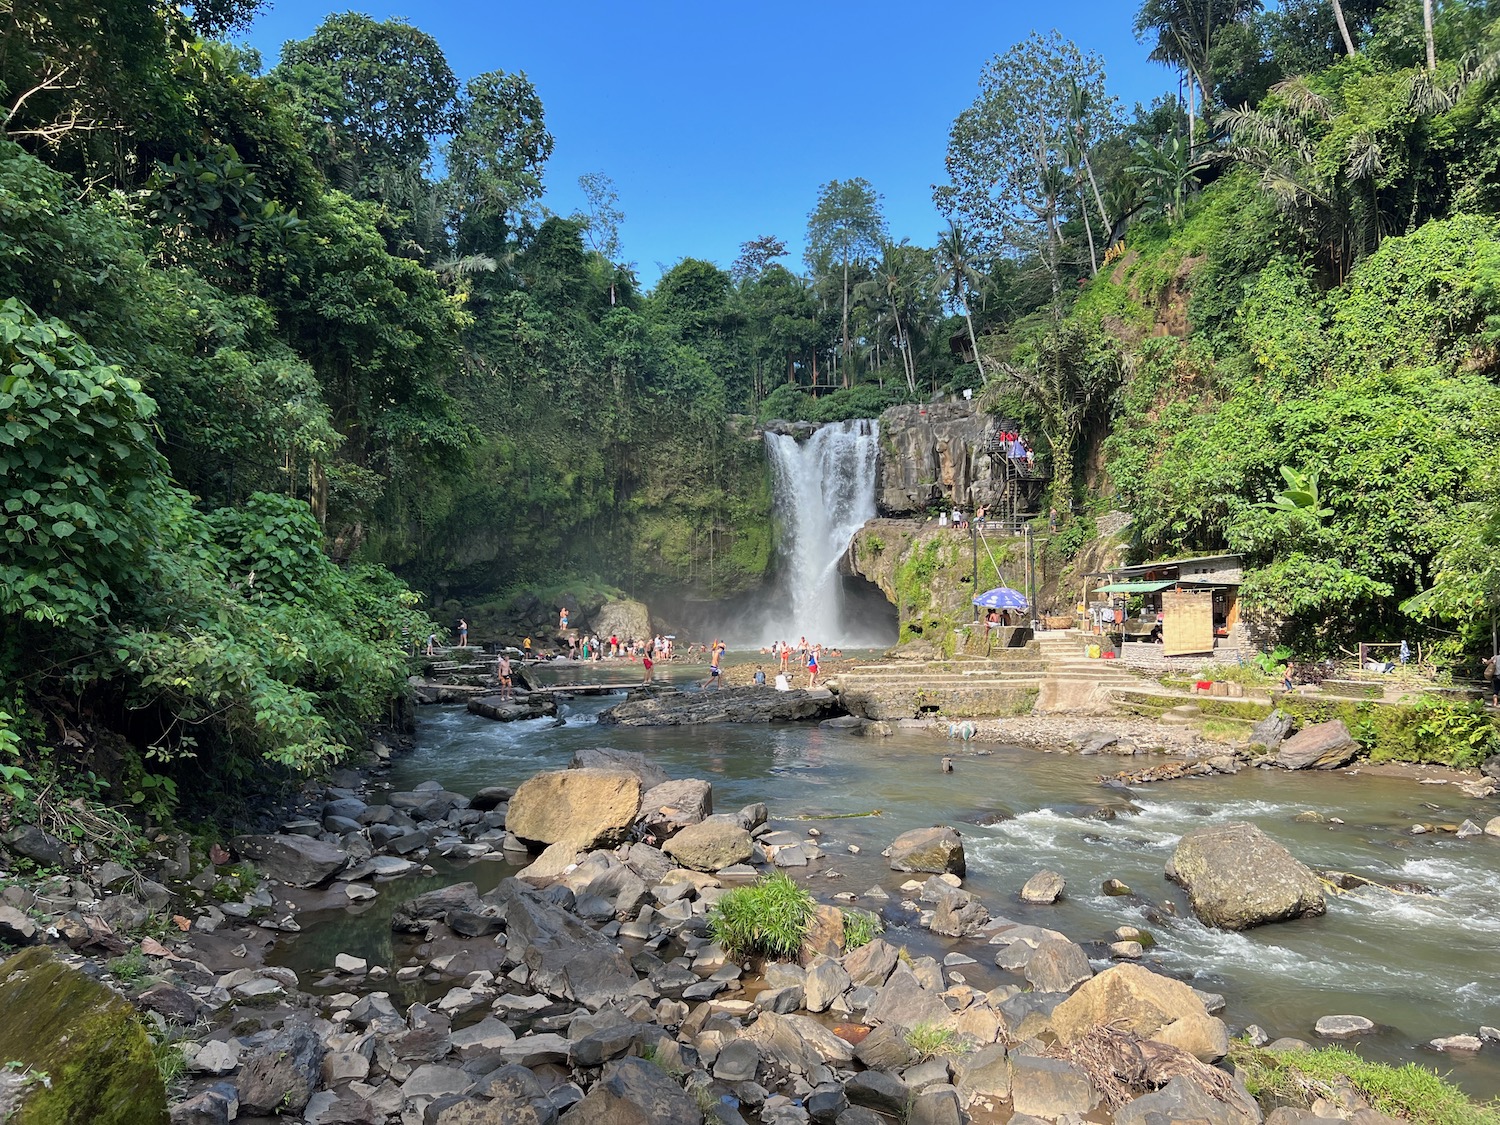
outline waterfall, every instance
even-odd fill
[[[846,617],[842,584],[837,565],[857,530],[876,515],[875,494],[879,423],[864,419],[822,425],[806,440],[768,432],[763,436],[772,473],[774,509],[782,528],[780,619],[771,621],[765,639],[796,641],[803,636],[813,643],[854,647],[889,643],[882,630]]]

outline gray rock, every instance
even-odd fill
[[[665,844],[663,851],[683,865],[701,871],[717,871],[748,860],[754,855],[754,847],[749,834],[732,815],[713,815],[697,824],[686,827]]]
[[[998,1043],[959,1057],[955,1062],[955,1082],[966,1105],[981,1097],[996,1100],[1008,1100],[1010,1096],[1010,1062],[1006,1048]]]
[[[348,861],[347,853],[335,845],[313,838],[294,835],[252,835],[236,837],[231,843],[239,854],[253,863],[262,874],[294,887],[313,887],[325,882],[344,869]]]
[[[867,1070],[856,1074],[844,1084],[844,1093],[851,1104],[895,1115],[904,1115],[911,1092],[905,1082],[894,1074],[878,1070]]]
[[[479,1022],[452,1032],[450,1036],[450,1045],[460,1060],[466,1060],[499,1048],[515,1041],[515,1032],[501,1021],[490,1015]]]
[[[35,922],[25,914],[9,904],[0,902],[0,941],[12,946],[29,945],[36,939],[38,930]]]
[[[961,877],[967,872],[963,844],[958,832],[950,827],[934,827],[913,830],[898,836],[888,850],[888,863],[891,869],[906,872],[952,873]]]
[[[1023,903],[1051,905],[1062,897],[1065,886],[1065,880],[1058,872],[1043,870],[1030,878],[1021,889],[1020,898]]]
[[[866,1067],[872,1070],[898,1071],[910,1065],[916,1056],[906,1039],[906,1028],[890,1024],[876,1026],[860,1043],[855,1049],[855,1057]]]
[[[1291,717],[1278,708],[1252,726],[1248,739],[1250,745],[1264,747],[1267,751],[1276,752],[1286,738],[1294,725]]]
[[[1322,1038],[1344,1039],[1372,1032],[1375,1028],[1374,1022],[1365,1017],[1354,1015],[1328,1015],[1320,1018],[1315,1022],[1314,1032]]]
[[[1460,1034],[1430,1040],[1428,1046],[1435,1050],[1446,1052],[1477,1052],[1483,1047],[1483,1041],[1479,1036],[1471,1034]]]
[[[65,843],[34,825],[26,824],[14,828],[0,837],[0,844],[14,856],[26,858],[43,868],[72,869],[74,865]]]
[[[575,1066],[588,1068],[602,1066],[605,1062],[628,1053],[649,1037],[652,1041],[662,1033],[648,1024],[637,1024],[628,1021],[618,1025],[600,1029],[572,1042],[571,1059]]]
[[[640,780],[643,792],[667,783],[671,780],[668,774],[643,754],[609,747],[586,747],[575,752],[568,766],[573,769],[586,769],[621,770],[634,773]]]
[[[713,1067],[713,1076],[719,1080],[732,1083],[754,1081],[761,1058],[760,1047],[754,1042],[743,1037],[732,1040],[721,1049]]]
[[[227,1082],[216,1084],[173,1106],[170,1115],[170,1125],[227,1125],[238,1116],[239,1103],[235,1087]]]
[[[238,1079],[240,1108],[252,1114],[267,1114],[283,1112],[300,1112],[318,1087],[325,1047],[317,1033],[307,1026],[285,1028],[260,1047],[243,1062]]]
[[[643,793],[639,823],[650,832],[662,839],[690,824],[698,823],[713,813],[712,788],[708,781],[693,779],[682,779],[659,784]]]
[[[531,987],[552,996],[575,1000],[595,1009],[630,993],[638,980],[628,960],[613,942],[516,880],[506,880],[492,895],[502,898],[509,931],[508,947],[519,950]]]
[[[813,1121],[821,1123],[838,1121],[843,1113],[849,1109],[849,1103],[841,1085],[836,1082],[822,1083],[815,1088],[804,1099],[804,1107]]]
[[[1117,1111],[1114,1118],[1116,1125],[1159,1125],[1164,1122],[1201,1122],[1205,1125],[1257,1125],[1261,1120],[1260,1112],[1239,1083],[1230,1089],[1225,1100],[1220,1100],[1206,1093],[1202,1086],[1185,1077],[1176,1077],[1160,1090],[1135,1099]]]
[[[1100,1099],[1087,1074],[1082,1068],[1062,1060],[1017,1054],[1011,1061],[1011,1089],[1012,1105],[1015,1112],[1054,1120],[1069,1114],[1081,1116],[1090,1112]]]
[[[843,957],[842,962],[854,985],[878,988],[884,984],[896,966],[899,955],[896,948],[879,937],[858,949],[848,953]]]
[[[477,888],[473,883],[465,882],[427,892],[397,904],[392,913],[391,927],[393,931],[403,933],[424,933],[429,922],[446,920],[451,913],[466,911],[478,912],[482,907]]]
[[[1345,765],[1360,753],[1361,747],[1352,737],[1341,719],[1307,726],[1281,743],[1275,760],[1277,765],[1287,769],[1333,769]]]
[[[408,1099],[425,1097],[432,1098],[465,1094],[474,1084],[474,1079],[461,1068],[431,1063],[418,1066],[402,1084],[401,1089],[402,1097]]]
[[[609,1063],[600,1079],[583,1099],[569,1109],[559,1120],[564,1125],[625,1125],[636,1122],[646,1125],[702,1125],[703,1115],[691,1097],[658,1066],[641,1058],[623,1058]]]
[[[805,1008],[810,1012],[817,1013],[825,1011],[851,986],[851,976],[837,960],[819,956],[808,968],[803,987]]]
[[[1322,886],[1316,875],[1252,823],[1237,823],[1197,829],[1182,836],[1167,868],[1167,876],[1186,887],[1193,911],[1205,924],[1231,930],[1244,930],[1261,924],[1323,914],[1327,908]]]
[[[1086,954],[1081,947],[1070,941],[1049,940],[1040,943],[1027,960],[1024,972],[1025,978],[1037,992],[1068,992],[1094,975]]]
[[[189,1062],[189,1069],[194,1072],[218,1076],[230,1073],[239,1066],[240,1050],[235,1042],[223,1040],[208,1040],[202,1043]]]
[[[990,913],[975,896],[966,891],[946,887],[946,893],[939,896],[930,927],[934,933],[952,937],[976,936],[990,920]]]
[[[868,1022],[893,1024],[909,1029],[946,1020],[949,1010],[938,993],[924,988],[910,969],[901,964],[893,973],[866,1012]]]
[[[961,1109],[958,1091],[950,1084],[936,1084],[916,1093],[906,1117],[907,1125],[962,1125],[965,1119]]]

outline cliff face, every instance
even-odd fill
[[[989,536],[984,543],[973,541],[968,533],[917,520],[875,519],[864,525],[855,537],[843,561],[845,569],[874,583],[897,608],[901,643],[924,639],[946,655],[951,654],[955,627],[973,621],[976,563],[979,592],[1000,585],[1023,586],[1024,569],[1022,540],[1018,537]]]
[[[888,409],[880,416],[880,456],[877,468],[877,505],[883,516],[902,516],[924,513],[932,505],[957,503],[970,510],[979,504],[994,504],[999,498],[998,482],[991,478],[992,463],[985,449],[990,419],[971,402],[960,400],[952,402],[902,405]]]

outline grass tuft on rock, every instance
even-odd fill
[[[815,910],[815,903],[811,894],[784,874],[777,872],[752,885],[733,889],[726,893],[712,909],[709,915],[710,935],[731,955],[748,956],[757,955],[778,959],[794,957],[799,950]]]
[[[1286,1104],[1308,1108],[1317,1097],[1336,1098],[1336,1086],[1346,1080],[1381,1113],[1422,1125],[1500,1125],[1500,1104],[1475,1102],[1438,1074],[1413,1062],[1399,1067],[1369,1061],[1345,1047],[1326,1047],[1311,1051],[1273,1053],[1251,1047],[1241,1039],[1232,1044],[1230,1057],[1250,1093],[1265,1105]]]
[[[917,1055],[920,1062],[925,1062],[937,1057],[958,1053],[958,1037],[955,1029],[932,1024],[920,1024],[906,1032],[905,1040],[908,1047]]]
[[[857,949],[868,944],[885,931],[883,924],[877,916],[870,912],[846,909],[843,913],[845,948],[850,951]]]

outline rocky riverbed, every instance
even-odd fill
[[[741,1121],[843,1123],[1068,1120],[1256,1122],[1262,1115],[1221,1063],[1230,1027],[1216,1013],[1222,1003],[1148,967],[1149,935],[1129,928],[1081,945],[1051,927],[1019,922],[964,888],[964,836],[950,828],[915,830],[890,844],[889,878],[859,893],[826,881],[840,852],[826,852],[821,829],[777,829],[758,805],[716,815],[709,781],[670,778],[641,755],[580,750],[568,770],[542,772],[514,789],[494,787],[465,798],[435,780],[378,796],[353,774],[311,791],[281,832],[243,837],[201,855],[184,840],[152,859],[155,882],[107,864],[55,881],[41,896],[7,888],[0,937],[53,950],[67,973],[129,999],[162,1039],[181,1044],[191,1080],[170,1111],[175,1125],[267,1118],[331,1125],[400,1123]],[[1313,912],[1322,894],[1295,858],[1217,832],[1173,869],[1220,924],[1232,927]],[[795,961],[765,964],[734,958],[712,940],[708,914],[727,891],[774,868],[804,873],[823,893],[815,924]],[[279,935],[300,931],[299,916],[343,902],[356,912],[377,896],[390,900],[397,955],[390,965],[346,953],[300,975],[267,957]],[[930,953],[881,939],[848,949],[842,912],[857,902],[933,935]],[[1045,904],[1066,893],[1062,874],[1044,871],[1028,881],[1020,901]],[[434,863],[471,865],[476,877],[435,883]],[[1259,848],[1277,865],[1254,877],[1239,860]],[[33,833],[10,840],[10,850],[62,847]],[[488,891],[495,859],[526,866]],[[171,921],[144,939],[137,929],[163,907]],[[1247,884],[1267,892],[1253,903],[1234,893]],[[1347,1118],[1362,1110],[1353,1097],[1337,1109]],[[12,971],[0,992],[27,979]]]

